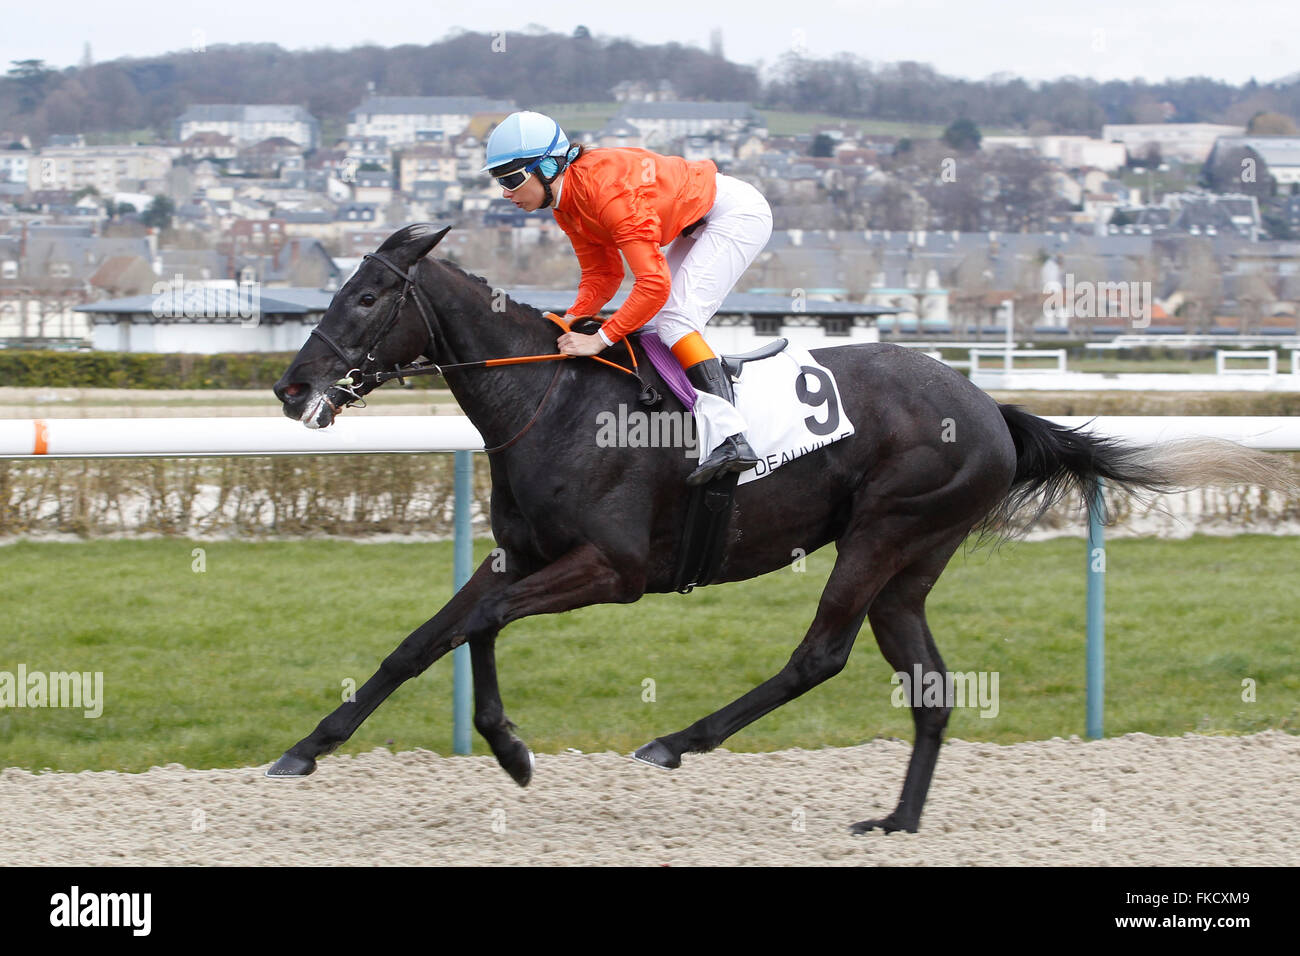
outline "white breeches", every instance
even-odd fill
[[[680,236],[663,249],[672,279],[668,302],[644,328],[654,330],[669,348],[692,331],[707,337],[705,326],[771,237],[773,220],[770,206],[758,190],[746,182],[718,173],[716,201],[706,216],[706,222],[690,236]],[[729,436],[746,431],[746,423],[738,411],[724,399],[696,390],[695,414],[701,461]]]

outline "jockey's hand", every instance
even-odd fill
[[[590,356],[598,354],[606,348],[605,344],[598,334],[587,335],[579,333],[569,332],[560,336],[557,341],[557,348],[561,353],[573,356]]]

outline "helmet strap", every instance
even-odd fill
[[[554,198],[551,185],[565,170],[567,164],[564,157],[547,157],[556,159],[557,167],[556,171],[552,176],[548,178],[544,176],[539,168],[536,172],[537,177],[544,189],[544,200],[540,208],[547,208],[552,205]]]
[[[549,156],[545,158],[555,158],[557,165],[556,171],[549,179],[544,176],[539,168],[536,172],[538,180],[542,183],[544,191],[544,201],[540,208],[547,208],[552,205],[554,197],[550,186],[566,169],[570,162],[570,156],[576,151],[578,155],[582,155],[579,147],[572,147],[564,156]],[[577,155],[572,157],[576,159]]]

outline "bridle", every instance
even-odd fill
[[[363,371],[365,365],[377,363],[375,351],[397,322],[410,294],[416,305],[429,336],[424,352],[430,352],[436,337],[435,312],[432,302],[425,303],[416,280],[417,261],[405,272],[379,252],[364,255],[362,259],[374,259],[404,281],[400,294],[365,352],[363,359],[354,365],[354,359],[318,325],[309,333],[318,337],[345,363],[350,371],[332,385],[352,398],[341,406],[332,406],[336,415],[341,407],[365,407],[363,396],[355,391],[357,387],[367,385],[377,387],[395,378],[405,385],[405,377],[429,374],[442,376],[448,370],[483,368],[563,360],[575,357],[563,353],[519,356],[440,365],[431,361],[403,366],[395,363],[391,370]],[[596,361],[636,378],[643,388],[639,400],[644,405],[656,405],[661,399],[656,389],[641,378],[635,354],[629,341],[624,339],[633,367],[629,369],[598,356],[588,356]],[[561,367],[557,365],[554,375],[535,412],[519,433],[503,444],[484,449],[489,454],[503,450],[518,441],[537,421],[558,380]],[[546,316],[565,332],[571,331],[567,321],[547,312]]]
[[[365,407],[364,399],[354,390],[358,385],[370,384],[376,387],[395,377],[404,384],[404,376],[418,374],[442,374],[442,368],[434,363],[405,366],[394,364],[392,371],[363,373],[364,364],[377,362],[375,351],[399,319],[410,292],[430,337],[424,351],[430,351],[436,335],[434,322],[431,314],[436,317],[431,301],[426,307],[415,279],[418,261],[405,272],[379,252],[364,255],[363,259],[374,259],[403,280],[401,292],[364,354],[364,358],[354,366],[353,360],[342,347],[317,325],[309,333],[318,337],[341,359],[349,369],[345,376],[332,385],[353,398],[342,407]]]

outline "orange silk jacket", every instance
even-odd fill
[[[554,213],[558,225],[569,236],[582,270],[578,294],[568,313],[580,316],[596,315],[617,291],[625,275],[620,251],[635,276],[635,284],[624,303],[602,327],[606,338],[615,343],[653,318],[666,302],[671,286],[671,276],[660,248],[677,238],[683,228],[705,216],[715,203],[717,167],[711,160],[691,161],[638,148],[591,148],[566,169]]]

